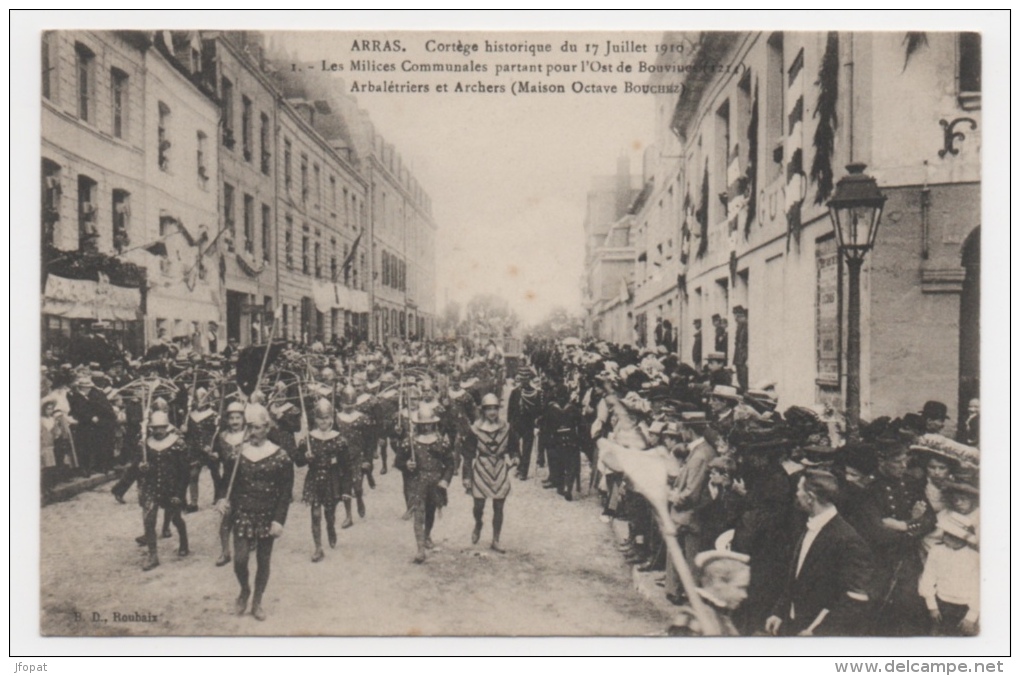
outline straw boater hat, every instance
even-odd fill
[[[939,434],[928,433],[921,436],[910,446],[910,450],[915,453],[930,457],[935,456],[949,461],[953,464],[961,466],[977,467],[979,463],[979,452],[977,448],[960,443]]]
[[[725,560],[738,562],[746,565],[750,563],[750,557],[749,555],[729,550],[710,550],[701,552],[695,556],[694,561],[695,567],[700,570],[704,570],[707,566],[716,561]]]
[[[711,397],[731,400],[737,402],[743,401],[736,387],[725,385],[716,385],[712,390],[710,394]]]

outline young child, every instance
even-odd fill
[[[933,635],[950,636],[972,636],[977,634],[980,609],[979,563],[978,542],[974,521],[967,515],[947,509],[939,515],[938,525],[942,532],[941,541],[934,544],[929,554],[918,585],[919,593],[925,601],[933,624]],[[956,494],[955,490],[950,492],[952,496]]]
[[[44,495],[51,490],[60,479],[63,462],[69,442],[65,423],[61,420],[62,412],[57,409],[57,402],[51,398],[42,400],[41,409],[41,487]]]

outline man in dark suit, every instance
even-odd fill
[[[823,470],[808,470],[799,481],[796,496],[797,506],[808,514],[806,527],[792,553],[792,558],[784,589],[765,624],[766,631],[772,635],[801,636],[821,635],[838,636],[858,635],[863,633],[866,623],[865,613],[869,599],[868,589],[872,571],[871,554],[866,543],[838,513],[834,503],[838,497],[838,481],[832,474]]]
[[[112,469],[112,455],[115,429],[117,424],[116,414],[106,395],[94,386],[92,378],[87,369],[82,369],[77,375],[74,389],[67,393],[71,416],[76,422],[73,438],[81,470],[87,476],[96,472],[102,473]]]

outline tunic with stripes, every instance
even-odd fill
[[[471,426],[472,440],[464,448],[465,458],[464,469],[465,477],[471,479],[471,491],[474,498],[505,499],[511,490],[509,457],[515,457],[510,442],[511,431],[509,425],[503,421],[493,424],[480,419]]]

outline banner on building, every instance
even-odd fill
[[[101,281],[97,281],[65,278],[51,274],[47,276],[43,295],[42,310],[43,314],[73,319],[85,319],[111,321],[134,321],[138,319],[141,303],[140,289],[113,285],[105,275],[101,275]]]
[[[356,313],[369,313],[369,304],[367,292],[350,288],[341,284],[324,282],[313,282],[312,291],[312,297],[317,311],[325,313],[335,309],[348,311]]]

